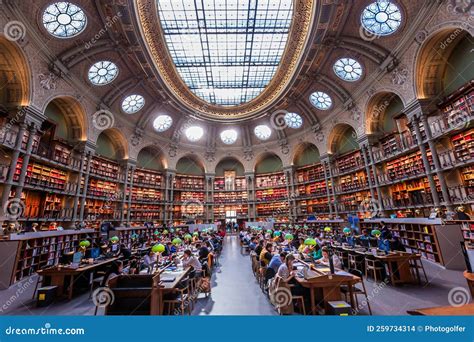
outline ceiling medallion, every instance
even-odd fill
[[[287,88],[294,77],[307,44],[316,10],[317,0],[296,0],[294,6],[292,24],[288,35],[287,44],[279,66],[273,78],[266,87],[264,91],[254,99],[244,104],[228,107],[210,104],[192,93],[180,76],[171,57],[163,34],[156,4],[156,0],[136,0],[134,3],[143,39],[156,68],[157,73],[168,89],[177,99],[191,111],[202,117],[216,121],[230,120],[237,121],[249,118],[260,114],[269,108],[282,94]]]

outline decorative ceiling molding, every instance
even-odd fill
[[[262,93],[250,102],[235,107],[223,107],[210,104],[193,94],[178,74],[173,61],[168,52],[168,48],[163,36],[155,0],[135,0],[135,9],[143,39],[156,67],[158,74],[174,97],[184,104],[197,115],[216,121],[228,120],[237,121],[256,116],[270,107],[285,91],[290,85],[299,67],[302,57],[307,46],[311,31],[316,26],[313,22],[319,1],[314,0],[296,0],[294,7],[293,23],[290,31],[286,48],[279,67],[273,78]]]

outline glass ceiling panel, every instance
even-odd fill
[[[274,76],[285,48],[291,23],[293,9],[292,0],[156,0],[161,23],[170,53],[181,77],[195,95],[212,104],[226,106],[233,106],[245,103],[258,96]]]

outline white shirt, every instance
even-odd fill
[[[183,260],[182,262],[184,267],[192,266],[195,271],[200,271],[202,270],[202,266],[198,259],[194,256],[190,256],[189,258]]]

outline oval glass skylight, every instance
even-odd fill
[[[238,135],[237,131],[233,129],[227,129],[229,130],[222,131],[220,134],[221,139],[223,143],[229,145],[235,143],[237,139]]]
[[[122,105],[122,109],[125,113],[130,114],[132,114],[137,112],[141,109],[142,109],[145,103],[145,100],[143,96],[139,95],[131,95],[127,97],[123,101]]]
[[[158,118],[157,116],[153,122],[153,125],[154,129],[158,132],[163,132],[169,129],[171,126],[173,122],[173,119],[168,115],[159,115]]]
[[[375,35],[384,36],[392,34],[400,27],[402,18],[401,12],[398,6],[389,0],[379,0],[367,6],[362,13],[361,22],[364,28],[369,32]]]
[[[69,2],[56,2],[47,6],[42,17],[43,24],[47,31],[52,35],[59,38],[70,38],[76,36],[84,30],[87,22],[86,16],[82,9],[76,5]]]
[[[246,103],[258,96],[273,78],[285,49],[293,14],[293,0],[276,0],[256,1],[242,0],[206,1],[204,6],[198,1],[159,0],[157,4],[161,24],[171,57],[181,78],[195,95],[213,105],[234,106]]]
[[[271,134],[271,128],[266,125],[258,125],[260,126],[256,126],[254,130],[254,133],[258,139],[263,140],[267,140],[270,138]]]
[[[350,58],[340,58],[334,65],[334,71],[337,76],[344,80],[349,81],[355,81],[359,80],[362,74],[362,67],[359,62],[354,59]]]
[[[328,110],[332,105],[332,100],[330,96],[326,93],[321,91],[316,91],[310,95],[310,101],[313,106],[321,110]]]
[[[204,133],[204,131],[201,127],[197,126],[194,126],[190,127],[185,130],[185,134],[188,140],[192,142],[195,142],[201,139]]]
[[[302,118],[299,114],[291,112],[285,114],[284,119],[287,127],[295,129],[297,129],[301,127],[303,123],[303,119]]]
[[[91,83],[95,85],[105,85],[113,81],[117,77],[118,73],[118,67],[113,62],[107,61],[99,61],[91,66],[88,73],[88,77]]]

